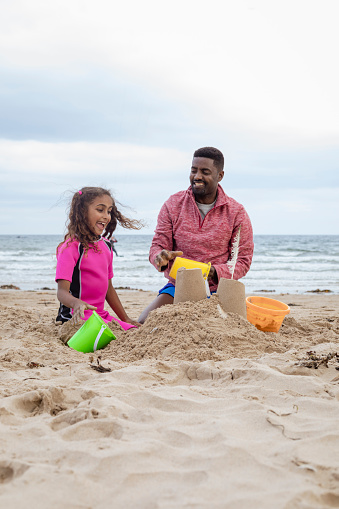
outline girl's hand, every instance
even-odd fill
[[[109,280],[108,289],[106,296],[106,300],[119,319],[124,322],[135,326],[136,327],[140,327],[141,324],[138,322],[129,318],[112,284],[112,280]]]
[[[96,307],[89,304],[78,299],[73,308],[73,315],[72,319],[73,323],[77,325],[82,323],[82,319],[86,318],[85,317],[84,312],[86,309],[90,310],[94,310],[98,309]]]
[[[125,322],[135,326],[135,327],[139,328],[142,324],[141,324],[138,322],[129,318],[128,317],[125,321],[124,319]]]

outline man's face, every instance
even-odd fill
[[[194,157],[192,163],[190,178],[191,185],[196,201],[206,204],[211,203],[216,199],[217,190],[218,184],[222,179],[224,175],[224,171],[219,172],[214,165],[214,161],[212,159],[200,157]]]

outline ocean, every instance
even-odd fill
[[[339,236],[306,235],[302,236],[290,235],[256,235],[254,239],[255,247],[252,265],[250,271],[241,281],[245,284],[247,293],[266,291],[281,293],[304,293],[319,290],[329,290],[334,293],[339,293]],[[63,237],[59,235],[0,235],[0,285],[14,285],[23,290],[35,290],[45,288],[55,289],[56,285],[54,281],[56,261],[55,253],[56,247]],[[114,273],[113,285],[117,288],[126,287],[133,289],[158,291],[165,283],[165,278],[148,262],[148,253],[153,235],[117,235],[118,242],[114,245],[119,256],[114,255],[113,267]]]

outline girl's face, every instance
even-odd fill
[[[111,214],[113,202],[110,196],[106,195],[101,195],[93,200],[88,206],[87,215],[88,227],[95,235],[100,236],[104,231],[106,227],[111,220]]]

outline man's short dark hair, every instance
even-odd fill
[[[219,172],[223,170],[224,166],[224,157],[221,151],[213,147],[204,147],[196,150],[193,157],[202,157],[211,159],[214,161],[214,165],[217,169]]]

